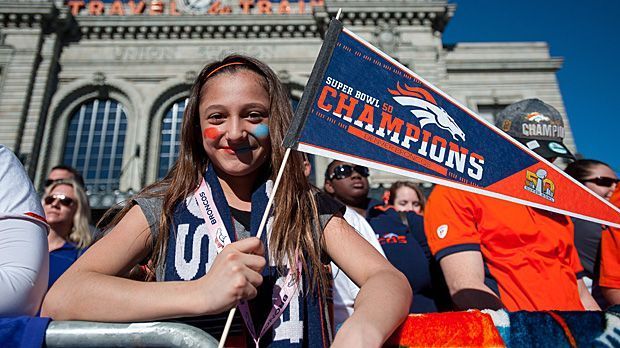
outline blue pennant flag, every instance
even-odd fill
[[[342,26],[338,20],[332,20],[313,70],[284,142],[284,146],[305,152],[359,164],[385,171],[539,208],[613,226],[620,227],[620,210],[586,188],[553,165],[512,138],[407,68]]]

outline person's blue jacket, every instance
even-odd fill
[[[388,260],[400,271],[406,276],[413,290],[413,300],[409,313],[427,313],[451,309],[450,297],[438,264],[432,256],[424,232],[423,217],[413,212],[399,212],[388,206],[376,205],[369,209],[367,219],[376,234]]]

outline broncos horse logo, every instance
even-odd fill
[[[542,122],[551,121],[550,118],[538,112],[533,112],[525,116],[527,120],[532,121],[538,123]]]
[[[422,129],[429,124],[434,124],[438,127],[450,132],[455,141],[458,137],[465,142],[465,134],[460,128],[449,114],[442,108],[438,106],[436,100],[429,92],[422,88],[405,86],[403,89],[398,82],[396,90],[388,89],[391,94],[394,95],[393,99],[401,105],[415,107],[411,112],[419,121]]]

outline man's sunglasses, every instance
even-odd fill
[[[599,186],[604,187],[610,187],[614,184],[617,184],[620,180],[620,179],[616,178],[606,177],[594,177],[596,178],[587,179],[583,180],[584,183],[589,182],[591,182]]]
[[[333,171],[328,177],[329,180],[338,179],[342,179],[350,177],[354,171],[358,173],[363,177],[369,177],[369,169],[366,167],[358,165],[351,166],[351,165],[344,164],[334,167]]]
[[[60,204],[66,207],[70,207],[74,202],[74,200],[73,199],[62,194],[55,194],[47,196],[44,198],[44,202],[46,205],[50,205],[53,203],[57,200],[59,200]]]

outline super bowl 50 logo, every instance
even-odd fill
[[[535,173],[528,170],[526,173],[526,180],[525,184],[524,189],[542,197],[554,203],[555,184],[547,176],[547,172],[543,169],[538,169]]]

